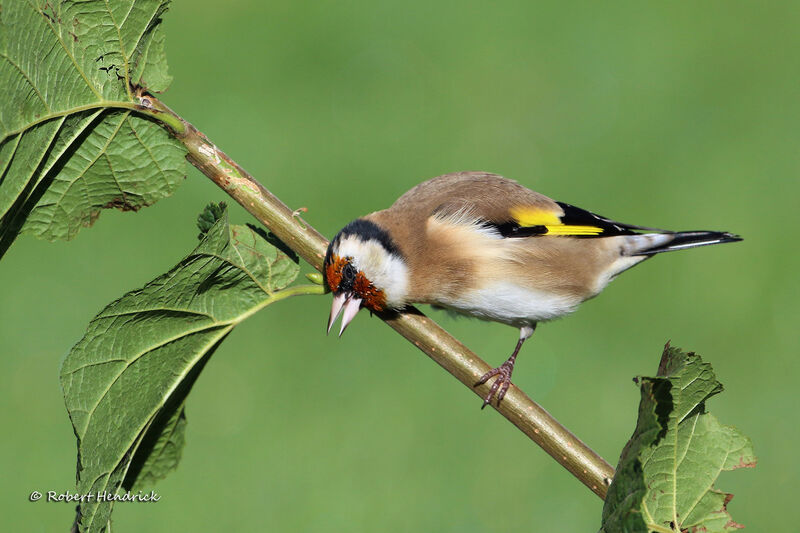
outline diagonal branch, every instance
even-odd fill
[[[139,94],[139,111],[167,125],[188,150],[187,159],[270,230],[282,241],[316,269],[321,270],[328,242],[319,232],[296,216],[294,212],[266,189],[241,167],[218,148],[193,126],[149,94]],[[545,410],[512,384],[497,411],[512,423],[601,498],[604,498],[615,471],[609,464],[565,428]],[[487,384],[474,389],[474,382],[491,367],[416,308],[412,308],[403,313],[379,315],[381,319],[425,353],[481,398],[487,393]]]

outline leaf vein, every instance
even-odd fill
[[[65,373],[64,376],[70,376],[80,371],[91,367],[98,366],[115,362],[126,362],[126,359],[114,358],[109,360],[93,362],[82,365]]]
[[[91,200],[89,194],[88,184],[85,179],[85,174],[97,161],[101,156],[105,154],[108,147],[119,131],[124,120],[124,116],[119,122],[112,134],[109,135],[104,145],[93,160],[90,161],[76,179],[72,180],[54,203],[68,216],[70,214],[62,207],[62,201],[75,183],[80,180],[83,181],[86,193],[86,201],[88,206],[91,206]],[[55,221],[55,217],[50,217],[46,231],[50,231]],[[123,115],[129,115],[131,111],[126,111]]]
[[[123,43],[121,32],[121,25],[117,24],[112,11],[107,0],[104,1],[109,15],[117,34],[119,46],[122,53],[124,64],[125,81],[124,85],[129,98],[133,99],[130,89],[130,78],[129,80],[130,72],[129,59]],[[131,2],[131,11],[135,2]],[[126,18],[127,20],[127,13]]]
[[[81,69],[72,53],[68,49],[61,36],[55,29],[50,19],[45,17],[46,23],[50,28],[53,34],[56,38],[64,51],[74,66],[76,70],[84,80],[88,88],[97,96],[99,100],[103,100],[102,96],[90,81],[83,70]],[[28,0],[28,4],[32,7],[35,12],[39,14],[45,14],[38,7],[29,0]]]
[[[119,379],[130,366],[145,355],[176,341],[193,334],[199,333],[226,325],[233,325],[224,323],[218,324],[206,325],[200,328],[184,331],[179,334],[163,340],[141,352],[135,355],[130,360],[126,360],[126,364],[123,369],[119,372],[109,384],[93,407],[87,413],[90,418]]]
[[[135,4],[135,0],[130,1],[130,6],[125,16],[120,24],[120,27],[124,26],[130,14],[133,10],[134,4]]]
[[[126,121],[132,132],[136,138],[139,143],[144,149],[148,154],[156,167],[159,171],[159,175],[164,182],[168,191],[169,191],[171,187],[166,177],[166,173],[165,172],[152,152],[149,145],[143,141],[138,133],[129,117],[127,117]]]
[[[1,186],[10,167],[13,160],[22,137],[25,134],[19,134],[16,139],[16,143],[14,147],[11,151],[10,157],[7,158],[2,169],[0,169],[0,184]],[[0,212],[0,218],[4,213]]]
[[[61,122],[55,129],[50,139],[47,143],[45,149],[41,151],[41,156],[38,162],[32,167],[33,169],[29,177],[25,181],[25,185],[21,191],[22,193],[36,174],[40,167],[46,155],[58,136],[58,133],[61,129],[66,118],[62,116]],[[4,231],[3,225],[0,225],[0,234]],[[9,227],[13,226],[13,221],[9,221]],[[3,214],[4,217],[8,212],[7,210]],[[2,251],[0,251],[0,256],[2,256]]]
[[[271,296],[273,293],[265,288],[253,275],[250,271],[245,268],[244,263],[242,265],[238,265],[233,262],[229,259],[210,252],[201,251],[195,255],[201,256],[205,256],[214,257],[240,270],[248,276],[266,295]],[[237,252],[238,255],[238,249]]]
[[[162,4],[158,4],[160,5],[154,10],[148,21],[144,26],[142,31],[136,40],[135,44],[131,50],[131,56],[134,51],[138,49],[142,39],[149,29],[150,29],[153,22],[157,16],[159,12],[159,8],[160,8]]]
[[[36,86],[27,74],[22,68],[7,55],[4,53],[0,53],[0,57],[4,58],[6,61],[19,71],[19,72],[25,79],[34,91],[45,107],[47,113],[51,113],[52,111],[50,107],[44,97]]]
[[[55,118],[59,118],[86,111],[94,110],[117,109],[137,110],[137,105],[130,102],[114,101],[105,101],[78,106],[59,112],[54,112],[43,116],[15,130],[7,132],[4,138],[0,139],[0,143],[5,142],[6,139],[14,135],[27,131],[40,124],[51,120]]]
[[[702,499],[703,496],[710,492],[713,487],[714,480],[718,478],[730,454],[730,435],[727,435],[728,437],[725,448],[725,455],[722,461],[720,462],[715,474],[710,476],[711,482],[707,484],[703,490],[699,491],[700,496],[696,499],[686,512],[686,517],[690,516],[693,511]]]
[[[192,314],[206,317],[215,322],[220,322],[211,315],[203,312],[184,309],[161,307],[156,308],[151,308],[139,309],[117,313],[109,314],[102,314],[97,316],[95,320],[103,318],[113,318],[131,315],[141,313],[147,313],[159,311],[164,311],[180,313]]]
[[[51,164],[44,169],[40,175],[39,182],[46,177],[55,165],[81,135],[84,131],[85,127],[81,128],[77,128],[75,133],[71,139],[65,143],[64,147],[55,157],[51,158]],[[98,110],[87,118],[86,125],[91,124],[102,112],[102,110]],[[67,116],[64,116],[63,119],[66,120]]]

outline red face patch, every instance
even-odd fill
[[[366,277],[360,270],[357,274],[353,285],[354,289],[354,293],[363,299],[365,307],[373,311],[382,311],[385,307],[385,295],[383,291],[376,288]]]
[[[349,261],[334,254],[331,257],[331,262],[326,265],[325,272],[326,280],[331,291],[336,292],[339,288],[342,278],[342,271],[344,267]]]
[[[357,272],[355,277],[352,281],[352,287],[341,287],[343,276],[343,270],[350,262],[348,258],[343,258],[333,254],[329,262],[325,267],[325,275],[328,286],[333,293],[338,292],[343,290],[352,292],[357,297],[362,299],[364,306],[373,311],[381,311],[385,310],[386,300],[384,292],[373,285],[361,271]]]

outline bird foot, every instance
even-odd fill
[[[475,383],[474,388],[485,383],[494,376],[498,376],[492,385],[488,394],[484,399],[481,409],[486,407],[496,395],[496,403],[498,406],[505,395],[511,383],[511,376],[514,365],[513,360],[508,360],[500,366],[491,370],[485,374]]]

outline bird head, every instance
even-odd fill
[[[391,238],[388,232],[370,220],[357,219],[343,228],[330,243],[324,263],[324,277],[327,285],[333,294],[333,301],[328,326],[328,333],[338,316],[342,313],[340,336],[362,307],[377,312],[393,309],[400,309],[405,307],[408,281],[408,270],[403,256]]]

